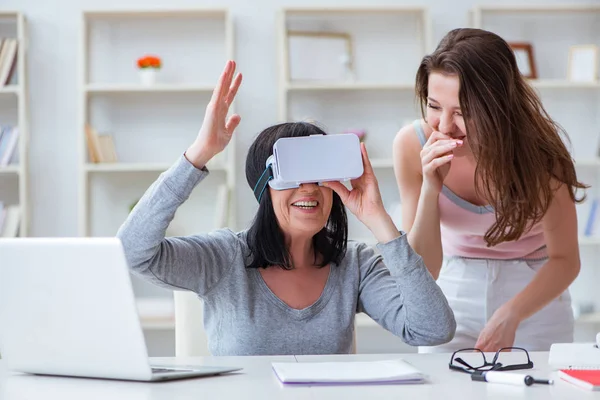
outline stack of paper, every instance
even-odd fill
[[[279,362],[272,363],[273,369],[282,383],[318,383],[327,384],[376,383],[422,383],[425,379],[425,375],[402,359],[365,362],[301,362],[297,363]]]

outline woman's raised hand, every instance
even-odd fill
[[[235,114],[227,118],[229,108],[235,97],[242,80],[242,75],[239,73],[234,77],[236,66],[235,61],[228,61],[213,92],[212,98],[206,108],[204,120],[201,128],[195,141],[188,149],[185,154],[186,158],[198,168],[204,167],[209,160],[217,154],[224,150],[230,141],[234,131],[239,124],[241,119],[239,115]]]
[[[352,188],[350,191],[343,183],[332,181],[323,183],[324,186],[329,187],[337,193],[346,207],[366,226],[370,229],[378,241],[383,243],[391,240],[400,235],[391,218],[385,209],[381,196],[378,182],[369,159],[365,145],[361,142],[361,153],[364,172],[359,178],[350,181]]]

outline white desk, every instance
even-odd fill
[[[600,393],[584,390],[560,380],[547,364],[548,353],[531,353],[536,368],[529,370],[533,376],[542,378],[550,377],[555,379],[555,385],[535,385],[528,387],[472,382],[469,375],[448,370],[449,354],[425,354],[322,356],[241,357],[164,358],[152,359],[153,363],[165,365],[235,365],[245,368],[240,372],[222,376],[158,383],[147,383],[71,378],[46,377],[15,374],[5,371],[0,360],[0,400],[33,400],[37,399],[54,400],[84,399],[89,400],[123,399],[132,400],[193,399],[326,399],[426,399],[445,400],[454,399],[465,400],[521,398],[526,399],[600,399]],[[271,370],[271,361],[286,361],[295,362],[353,360],[360,361],[389,359],[396,357],[404,358],[430,376],[429,383],[414,385],[366,385],[334,386],[282,385]]]

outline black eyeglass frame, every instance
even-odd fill
[[[488,362],[484,352],[482,350],[475,348],[466,348],[458,350],[453,353],[448,367],[452,370],[463,372],[471,374],[478,371],[506,371],[526,369],[532,369],[534,365],[530,358],[529,354],[526,349],[519,347],[505,347],[497,350],[492,361],[493,362]],[[524,364],[504,365],[497,360],[502,352],[508,350],[521,350],[526,354],[528,362]],[[476,351],[480,352],[484,361],[484,365],[477,367],[473,367],[461,358],[455,356],[459,353],[467,351]],[[453,364],[454,362],[464,365],[464,368]]]

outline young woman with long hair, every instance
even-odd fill
[[[573,160],[566,145],[566,134],[545,110],[539,97],[519,71],[514,54],[507,42],[494,33],[477,29],[454,29],[443,38],[433,53],[424,57],[417,72],[416,89],[423,117],[400,130],[394,141],[394,167],[403,206],[403,228],[408,234],[409,243],[422,258],[448,299],[457,320],[457,331],[453,340],[442,346],[423,348],[425,352],[446,351],[474,347],[494,352],[503,347],[522,346],[529,350],[548,350],[552,343],[572,341],[574,324],[568,287],[578,275],[580,264],[575,204],[583,199],[576,192],[587,187],[578,181]]]

